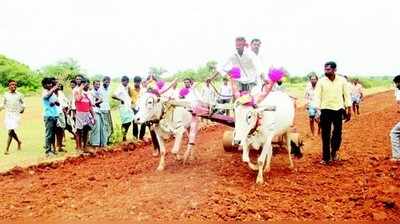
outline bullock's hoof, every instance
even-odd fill
[[[255,164],[251,162],[248,162],[248,165],[250,169],[254,171],[258,171],[258,166]]]
[[[155,170],[159,171],[159,172],[164,170],[164,166],[157,166],[159,167]]]
[[[189,163],[189,157],[184,157],[183,162],[184,166],[185,165]]]
[[[190,153],[189,160],[190,161],[195,161],[197,158],[195,155],[191,154]]]
[[[190,152],[188,151],[186,151],[184,155],[183,162],[183,164],[187,164],[189,159]]]
[[[176,161],[181,161],[182,160],[181,156],[177,153],[178,154],[173,154],[174,157]]]
[[[262,178],[257,177],[256,182],[256,184],[261,185],[264,183],[264,179]]]

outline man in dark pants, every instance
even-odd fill
[[[325,65],[325,76],[317,84],[316,89],[315,106],[321,112],[320,120],[322,139],[322,153],[323,151],[322,159],[320,163],[327,166],[330,163],[339,159],[337,153],[340,147],[342,138],[342,119],[345,114],[345,120],[349,121],[351,117],[351,104],[350,91],[346,79],[335,74],[336,70],[336,62],[327,62]],[[333,125],[333,131],[331,130]],[[345,108],[347,112],[346,114]]]

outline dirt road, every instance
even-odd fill
[[[391,92],[385,92],[366,98],[361,107],[362,113],[344,126],[344,138],[341,150],[341,155],[344,161],[328,167],[320,165],[320,140],[307,137],[308,129],[307,119],[304,109],[298,109],[296,125],[305,138],[305,156],[299,160],[295,160],[295,170],[289,170],[286,152],[275,155],[272,160],[272,170],[267,176],[266,183],[260,187],[255,184],[256,175],[243,164],[238,153],[224,153],[221,144],[222,133],[226,128],[222,126],[210,127],[201,133],[197,145],[197,160],[185,166],[168,157],[166,171],[156,173],[158,159],[151,156],[150,146],[139,147],[132,151],[121,151],[103,153],[91,158],[81,158],[68,160],[61,164],[43,165],[34,168],[19,170],[0,176],[0,220],[22,220],[26,219],[72,221],[77,220],[112,220],[117,219],[138,221],[153,220],[194,220],[201,221],[210,220],[280,220],[284,219],[305,220],[400,220],[400,164],[390,163],[390,152],[389,132],[392,126],[399,120],[400,114],[396,113]]]

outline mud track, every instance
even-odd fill
[[[295,161],[295,170],[289,170],[286,152],[275,155],[272,160],[272,170],[266,177],[266,183],[260,187],[255,184],[256,174],[241,162],[240,153],[224,153],[221,143],[222,134],[227,128],[220,126],[209,127],[201,133],[196,147],[197,160],[185,166],[175,161],[169,154],[165,172],[155,172],[159,158],[151,157],[151,146],[138,147],[130,152],[122,150],[109,153],[100,153],[94,157],[72,159],[56,164],[41,165],[28,169],[17,169],[0,176],[0,220],[24,220],[28,219],[69,221],[80,220],[113,220],[117,219],[138,221],[153,220],[193,220],[197,221],[214,220],[280,220],[284,219],[305,220],[400,220],[400,165],[389,162],[391,152],[389,137],[389,131],[399,119],[394,103],[392,91],[367,97],[361,106],[362,114],[345,124],[341,155],[344,161],[329,167],[320,165],[320,139],[307,137],[308,129],[308,121],[303,107],[297,110],[296,126],[305,138],[305,157]],[[172,143],[167,143],[169,150]]]

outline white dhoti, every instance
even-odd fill
[[[5,115],[5,121],[4,119],[6,129],[9,130],[14,130],[18,128],[21,116],[21,114],[16,112],[6,112]]]

